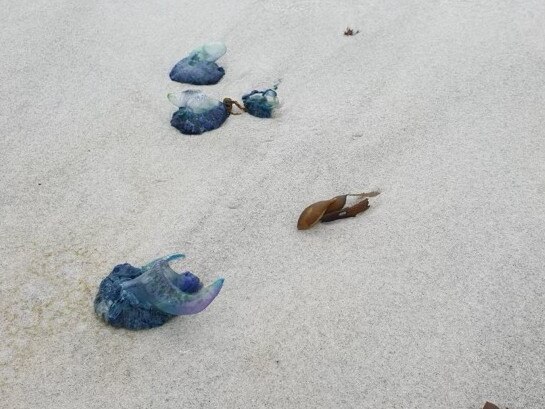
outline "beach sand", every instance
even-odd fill
[[[150,1],[146,2],[39,0],[31,2],[0,1],[0,268],[0,407],[14,408],[480,408],[486,399],[510,408],[545,408],[545,136],[545,1],[507,1],[377,1]],[[174,267],[193,271],[207,283],[222,275],[226,280],[222,292],[204,313],[177,318],[154,330],[135,332],[110,328],[94,316],[93,301],[98,284],[118,262],[139,265],[174,251],[187,253],[188,259]],[[281,107],[270,121],[245,115],[230,118],[220,129],[200,136],[184,136],[168,125],[173,110],[165,94],[192,87],[169,81],[170,68],[191,50],[207,41],[224,41],[229,51],[217,62],[227,70],[219,84],[200,88],[210,96],[240,98],[244,92],[277,83]],[[371,209],[357,217],[296,231],[298,214],[310,203],[340,194],[381,189],[381,195],[371,200]],[[361,31],[353,37],[342,36],[347,25]]]

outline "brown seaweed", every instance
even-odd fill
[[[352,194],[340,195],[328,200],[320,201],[312,204],[303,210],[298,220],[297,227],[300,230],[305,230],[310,228],[319,222],[329,222],[337,220],[356,216],[369,208],[369,202],[367,198],[377,196],[380,192],[368,192],[370,193]],[[345,207],[348,196],[355,196],[363,199],[351,206]]]

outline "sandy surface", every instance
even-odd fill
[[[0,2],[0,291],[0,407],[16,408],[479,408],[487,399],[512,409],[545,408],[545,40],[545,1],[423,1],[150,1],[144,2],[52,0],[21,2],[4,0]],[[176,319],[161,328],[139,333],[112,329],[96,319],[91,306],[98,283],[117,262],[140,264],[177,250],[187,253],[189,259],[177,268],[189,268],[208,282],[221,275],[227,279],[221,294],[204,313]],[[227,73],[221,83],[204,89],[210,96],[239,98],[246,90],[280,81],[281,108],[273,121],[244,116],[230,118],[219,130],[196,137],[183,136],[168,125],[173,108],[165,98],[168,92],[189,88],[168,80],[170,67],[194,47],[208,40],[225,40],[229,51],[220,61]],[[301,232],[294,229],[299,212],[313,201],[376,187],[383,191],[365,215]],[[361,31],[356,37],[341,36],[347,24]]]

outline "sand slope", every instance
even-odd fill
[[[513,1],[247,1],[215,2],[155,1],[145,2],[42,0],[30,2],[0,1],[0,190],[0,397],[8,408],[477,408],[487,399],[512,409],[545,407],[545,247],[545,2],[537,0]],[[160,255],[183,250],[189,257],[184,265],[209,282],[221,274],[227,281],[218,299],[201,315],[179,318],[156,330],[136,333],[108,328],[95,318],[91,305],[98,284],[116,263],[142,264]],[[281,80],[279,117],[269,121],[247,116],[230,118],[220,130],[197,137],[184,137],[168,125],[172,110],[165,94],[188,87],[169,81],[168,71],[186,52],[208,40],[225,40],[229,52],[220,60],[227,73],[220,83],[205,90],[210,96],[239,98],[246,91]],[[369,211],[359,217],[299,232],[294,228],[299,212],[313,201],[373,187],[383,190]],[[340,35],[348,24],[362,31],[352,39]]]

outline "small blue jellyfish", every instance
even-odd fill
[[[168,95],[170,101],[179,108],[172,116],[171,125],[184,134],[191,134],[189,135],[199,134],[219,128],[230,114],[227,108],[221,101],[213,99],[209,97],[200,91],[194,90],[187,90],[177,94],[172,93]]]
[[[260,91],[254,90],[250,93],[243,96],[242,99],[246,112],[254,116],[262,118],[269,118],[272,116],[272,112],[279,104],[276,91],[272,89],[266,89],[268,90]]]
[[[225,44],[218,42],[210,42],[194,50],[186,57],[177,63],[172,69],[170,73],[171,80],[194,85],[207,85],[216,84],[224,76],[225,72],[223,68],[218,66],[215,61],[225,54],[226,50]]]
[[[125,264],[116,265],[111,273],[101,282],[94,304],[95,313],[112,326],[125,328],[133,330],[146,329],[160,326],[177,315],[195,314],[202,311],[211,303],[221,290],[224,280],[220,278],[210,285],[204,288],[198,277],[189,272],[179,274],[170,268],[169,262],[176,259],[184,258],[184,254],[175,254],[155,260],[140,268]]]

